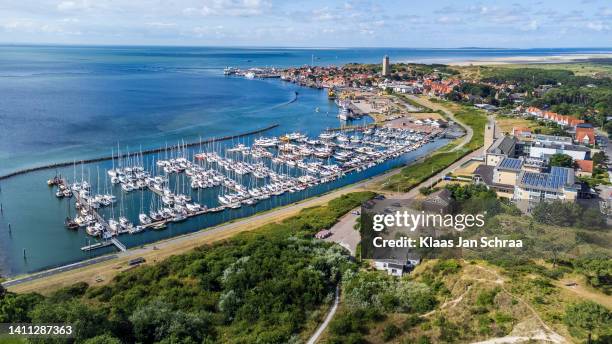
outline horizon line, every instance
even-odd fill
[[[512,50],[559,49],[593,49],[612,50],[612,47],[571,46],[563,47],[484,47],[474,46],[452,47],[420,47],[398,46],[317,46],[263,45],[205,45],[161,44],[150,44],[96,43],[60,43],[40,42],[36,43],[32,42],[0,42],[0,46],[38,46],[42,47],[49,46],[82,47],[152,47],[161,48],[165,47],[178,48],[232,48],[255,49],[296,49],[319,50],[348,49],[403,49],[426,50]]]

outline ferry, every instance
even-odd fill
[[[224,70],[224,75],[233,75],[237,74],[240,70],[236,68],[232,67],[226,67]]]

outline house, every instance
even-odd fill
[[[400,277],[414,269],[414,267],[420,263],[420,257],[415,254],[408,253],[407,258],[403,259],[378,259],[374,260],[374,266],[377,270],[386,271],[390,275]]]
[[[523,103],[524,101],[525,94],[521,93],[511,93],[508,97],[509,99],[515,103]]]
[[[592,176],[594,165],[592,160],[576,160],[575,162],[577,167],[576,174],[578,176],[584,176],[588,177]]]
[[[522,139],[531,138],[532,134],[532,130],[530,128],[526,127],[514,127],[512,130],[512,135],[520,139]]]
[[[516,145],[518,141],[514,136],[510,136],[506,135],[499,138],[488,148],[485,154],[485,161],[486,165],[495,166],[505,157],[514,157],[516,150]]]
[[[575,140],[578,144],[589,145],[593,145],[595,142],[595,133],[594,129],[592,125],[587,123],[583,123],[576,126],[575,136]]]
[[[537,204],[544,200],[555,200],[576,201],[580,186],[576,184],[573,169],[555,166],[547,173],[537,173],[525,171],[521,171],[518,177],[516,186],[513,195],[513,200],[519,209],[529,214]]]
[[[450,190],[444,188],[434,192],[427,196],[427,198],[421,202],[422,210],[429,212],[438,213],[445,213],[449,211],[452,203],[452,194]]]
[[[526,112],[527,114],[535,116],[543,119],[549,121],[554,122],[562,126],[575,127],[580,124],[584,123],[584,120],[579,119],[571,116],[565,115],[561,115],[557,113],[549,111],[543,111],[535,107],[529,107]]]
[[[600,211],[605,215],[608,217],[608,221],[612,216],[612,186],[607,186],[603,185],[599,187],[601,190],[599,194],[599,203]]]

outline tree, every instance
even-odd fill
[[[188,340],[195,342],[201,342],[207,337],[213,335],[214,331],[211,321],[205,316],[197,314],[187,313],[180,311],[172,310],[168,304],[160,301],[156,300],[136,310],[130,319],[133,325],[134,333],[135,337],[139,342],[148,343],[156,342],[166,338],[171,338],[173,343]]]
[[[604,128],[610,137],[611,134],[612,136],[612,121],[608,121],[604,126]]]
[[[582,214],[582,208],[578,205],[574,203],[566,202],[559,200],[555,200],[551,202],[543,201],[536,205],[532,212],[533,219],[539,223],[551,225],[564,226],[566,227],[573,226]]]
[[[592,157],[593,164],[597,167],[603,167],[607,166],[608,161],[608,157],[606,155],[603,151],[599,151],[599,152],[594,153]]]
[[[92,307],[85,304],[76,299],[70,301],[58,303],[47,300],[37,305],[30,313],[31,318],[33,323],[70,323],[73,325],[75,338],[77,342],[81,342],[85,340],[108,332],[109,324],[106,318],[103,310],[96,307]]]
[[[0,323],[13,322],[30,322],[31,320],[29,313],[34,308],[43,300],[43,296],[34,293],[20,294],[6,293],[4,298],[0,298]]]
[[[606,220],[605,217],[598,208],[594,207],[588,207],[583,211],[582,215],[578,219],[578,225],[583,228],[605,228],[606,224]]]
[[[102,335],[100,335],[89,339],[84,342],[84,344],[121,344],[121,341],[114,337],[110,335],[106,334]]]
[[[549,162],[550,166],[555,166],[573,168],[574,166],[574,162],[571,156],[565,154],[557,153],[552,155]]]
[[[3,299],[6,293],[6,290],[2,284],[0,284],[0,300]],[[0,275],[0,281],[2,281],[2,277]]]
[[[576,328],[587,332],[588,343],[590,344],[593,334],[599,335],[612,328],[612,312],[606,308],[592,301],[584,301],[568,306],[566,309],[565,322],[571,328]]]

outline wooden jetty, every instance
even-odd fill
[[[106,240],[103,242],[86,246],[81,248],[83,251],[87,251],[108,246],[111,244],[115,245],[119,250],[123,252],[127,250],[126,246],[113,236],[109,225],[107,221],[93,208],[90,205],[84,198],[82,198],[79,192],[73,191],[72,193],[79,204],[95,217],[96,221],[100,223],[103,227],[105,233],[108,233],[108,235],[112,236],[110,240]],[[65,188],[70,189],[70,185],[67,183],[66,179],[62,178],[59,182],[59,184],[64,186]],[[104,233],[103,233],[102,237],[104,237]]]

